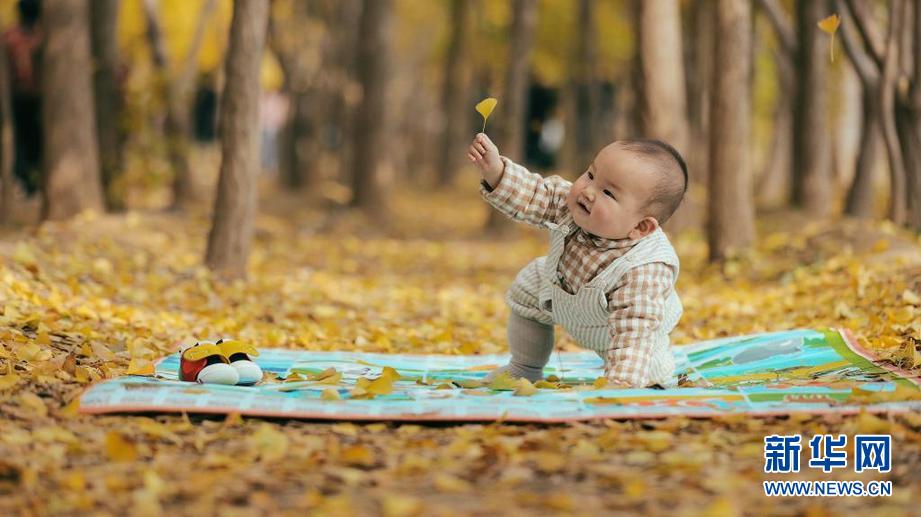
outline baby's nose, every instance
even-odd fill
[[[592,186],[587,186],[583,191],[586,198],[590,200],[590,201],[594,201],[595,194],[595,190]]]

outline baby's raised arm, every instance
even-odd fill
[[[485,133],[479,133],[471,144],[468,150],[468,157],[477,167],[480,171],[483,179],[490,187],[495,188],[501,179],[504,169],[504,162],[502,161],[496,146]]]
[[[558,176],[543,177],[530,171],[505,157],[500,156],[497,148],[484,133],[479,133],[468,149],[468,157],[480,170],[483,180],[481,184],[481,194],[488,203],[511,219],[543,229],[545,222],[558,222],[568,210],[566,206],[566,198],[571,188],[571,183]]]

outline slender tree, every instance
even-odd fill
[[[469,97],[471,78],[471,69],[468,57],[470,42],[470,22],[472,7],[471,0],[451,0],[451,33],[444,77],[442,101],[445,119],[438,178],[438,185],[443,186],[450,185],[463,161],[462,153],[458,152],[459,147],[463,147],[465,136],[470,134]]]
[[[600,117],[600,92],[596,70],[597,64],[597,44],[596,5],[593,0],[579,0],[576,4],[576,39],[571,67],[570,98],[571,137],[566,139],[570,141],[567,146],[572,154],[569,165],[576,171],[590,163],[602,142],[602,138],[599,134],[601,128]]]
[[[528,74],[538,13],[536,0],[512,0],[512,22],[510,28],[510,43],[508,64],[505,81],[503,123],[499,125],[498,147],[503,154],[514,161],[524,161],[524,130],[527,123]],[[499,212],[492,210],[487,221],[487,233],[503,233],[509,226],[508,219]]]
[[[122,137],[119,125],[122,103],[117,81],[118,65],[117,25],[119,0],[91,0],[91,38],[93,62],[94,101],[97,125],[97,140],[105,205],[110,210],[119,210],[124,208],[124,197],[116,190],[115,181],[122,166]]]
[[[752,18],[749,3],[736,0],[719,0],[716,9],[716,35],[720,44],[715,45],[714,62],[714,78],[710,103],[711,138],[709,149],[712,170],[709,179],[708,230],[710,260],[721,260],[733,252],[749,246],[754,239],[755,230],[750,158],[750,86]]]
[[[362,98],[356,113],[355,124],[355,141],[352,168],[353,205],[379,219],[387,212],[385,190],[386,186],[381,174],[382,168],[387,157],[384,147],[387,118],[386,100],[389,86],[392,0],[364,0],[359,26],[357,74],[362,90]]]
[[[43,108],[42,112],[44,139],[43,176],[44,203],[42,213],[44,219],[66,219],[86,209],[102,211],[103,207],[96,139],[96,129],[91,72],[88,0],[49,0],[43,4],[43,21],[46,37],[42,65]]]
[[[692,149],[706,149],[709,144],[709,102],[713,63],[713,48],[715,36],[713,31],[715,3],[711,0],[694,0],[690,7],[690,31],[686,31],[690,67],[686,68],[687,80],[689,137]],[[708,167],[708,152],[691,152],[686,155],[693,180],[706,184]]]
[[[830,132],[828,118],[828,42],[817,26],[817,22],[827,15],[825,2],[816,1],[800,1],[795,4],[797,9],[796,24],[797,44],[795,56],[795,66],[797,81],[793,106],[794,129],[793,136],[793,202],[814,216],[827,216],[830,212],[832,197],[832,174],[830,148]]]
[[[220,107],[220,130],[222,157],[212,225],[208,239],[206,262],[210,268],[230,278],[245,277],[257,200],[257,177],[259,169],[259,138],[258,125],[260,85],[260,68],[267,27],[269,3],[262,0],[235,0],[228,49],[225,65],[226,81]]]
[[[645,136],[664,140],[684,154],[688,151],[688,133],[687,104],[682,46],[680,8],[678,0],[641,0],[639,7],[639,26],[638,51],[642,76],[643,93],[642,98],[642,119]]]

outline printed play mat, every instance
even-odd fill
[[[266,372],[263,382],[253,387],[206,385],[178,381],[179,354],[170,355],[158,363],[156,377],[127,376],[95,384],[84,393],[79,407],[82,413],[149,412],[238,413],[243,415],[334,420],[483,421],[556,422],[605,418],[645,418],[678,415],[702,417],[730,414],[771,415],[805,412],[809,413],[896,412],[921,410],[921,378],[877,361],[844,330],[795,330],[783,332],[726,338],[673,347],[681,385],[666,389],[611,389],[603,387],[601,359],[592,352],[554,353],[543,374],[549,379],[531,386],[502,378],[488,387],[481,382],[489,370],[508,361],[506,355],[459,356],[445,355],[404,355],[298,350],[264,349],[256,360]]]

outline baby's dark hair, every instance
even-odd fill
[[[686,163],[679,152],[672,146],[662,141],[653,139],[629,139],[616,142],[623,149],[637,153],[648,159],[654,166],[659,178],[643,209],[656,218],[660,225],[665,223],[674,213],[680,205],[687,190],[688,182],[688,171]]]

